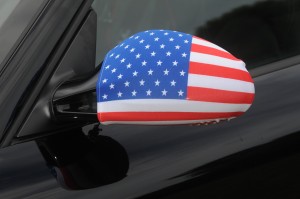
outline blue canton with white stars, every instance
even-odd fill
[[[144,32],[138,33],[132,36],[118,45],[107,54],[103,63],[100,76],[97,84],[98,102],[117,100],[134,99],[186,99],[189,61],[192,37],[191,35],[179,32],[166,30],[150,30]]]

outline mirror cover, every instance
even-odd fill
[[[254,99],[254,83],[242,60],[238,59],[222,48],[210,42],[192,35],[175,31],[165,30],[151,30],[135,34],[118,45],[108,53],[104,59],[97,84],[97,101],[98,119],[103,124],[136,124],[159,125],[188,124],[206,124],[234,118],[243,114],[251,105]]]

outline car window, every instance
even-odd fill
[[[2,70],[3,64],[4,59],[12,48],[15,43],[17,43],[17,40],[28,25],[35,15],[39,8],[45,0],[28,0],[24,1],[20,0],[1,0],[0,3],[0,71]]]
[[[98,16],[97,60],[96,64],[100,63],[107,51],[113,47],[119,42],[131,35],[149,29],[168,29],[180,31],[192,34],[208,40],[224,48],[237,57],[245,61],[248,69],[254,68],[267,63],[300,54],[300,1],[294,0],[233,0],[229,1],[217,0],[112,0],[95,0],[93,6]]]

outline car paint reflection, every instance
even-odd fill
[[[52,174],[57,180],[57,181],[62,187],[67,189],[76,190],[92,188],[116,182],[124,178],[125,177],[129,167],[129,163],[128,156],[125,149],[118,142],[107,136],[97,135],[98,131],[97,127],[90,131],[88,136],[84,135],[81,128],[72,131],[54,135],[39,139],[37,142],[39,148]]]

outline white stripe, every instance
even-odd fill
[[[203,40],[193,37],[192,39],[192,43],[200,45],[209,47],[214,48],[225,52],[229,52],[224,49],[208,41]]]
[[[237,104],[206,102],[185,100],[167,99],[136,99],[132,100],[119,100],[102,102],[98,102],[97,105],[98,113],[101,112],[195,112],[208,112],[212,113],[217,112],[245,112],[250,106],[250,104]]]
[[[193,74],[189,74],[188,79],[188,86],[199,87],[207,88],[224,90],[228,91],[232,91],[248,93],[254,93],[254,85],[253,83],[244,81],[226,78],[212,76]]]
[[[234,117],[230,118],[221,118],[217,119],[199,120],[189,120],[165,121],[112,121],[102,122],[100,123],[104,125],[117,124],[127,124],[144,125],[171,125],[188,124],[200,124],[204,125],[204,123],[211,122],[215,122],[217,123],[221,121],[230,120],[236,118]]]
[[[233,60],[217,56],[206,54],[195,52],[191,52],[190,57],[190,61],[193,62],[208,64],[209,64],[226,67],[230,68],[237,69],[244,71],[247,71],[245,67],[245,63],[242,61]]]

